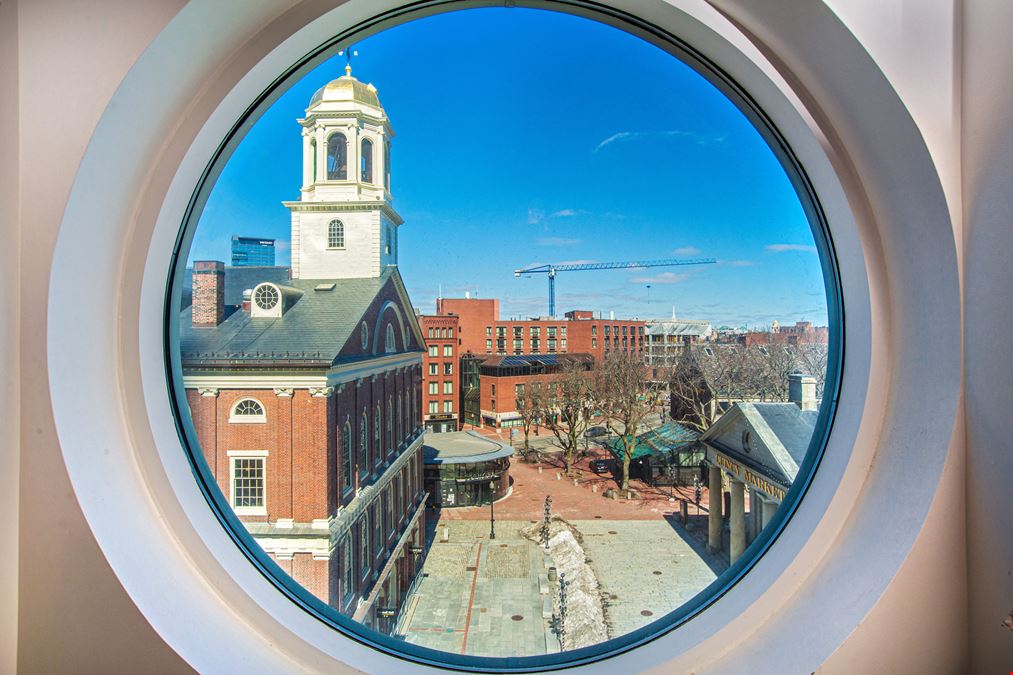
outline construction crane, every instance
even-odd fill
[[[581,264],[546,264],[528,268],[515,270],[515,277],[530,274],[543,273],[547,274],[549,283],[549,317],[555,317],[555,277],[557,272],[570,271],[583,271],[617,269],[637,269],[641,268],[709,264],[717,263],[715,258],[695,258],[693,259],[669,259],[638,261],[591,263]]]

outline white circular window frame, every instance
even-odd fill
[[[671,0],[647,8],[637,0],[610,2],[680,36],[744,86],[787,139],[820,197],[838,257],[846,316],[842,394],[827,451],[799,508],[772,546],[746,576],[694,620],[631,652],[582,667],[594,672],[683,671],[808,672],[818,667],[855,629],[897,573],[922,527],[953,435],[959,380],[959,297],[953,236],[936,170],[913,120],[867,53],[829,9],[817,3],[768,3],[761,9],[744,0],[715,2],[723,14],[704,2]],[[163,367],[163,302],[170,255],[190,197],[217,145],[248,106],[278,75],[332,35],[386,9],[406,4],[395,0],[352,0],[333,9],[322,2],[247,4],[241,13],[221,2],[186,5],[131,68],[94,131],[67,205],[52,266],[48,327],[50,392],[64,458],[82,510],[107,560],[138,608],[166,642],[199,671],[336,670],[344,664],[367,672],[420,669],[345,638],[298,607],[252,565],[211,512],[177,438]],[[95,292],[110,300],[95,309]]]

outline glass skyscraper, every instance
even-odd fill
[[[275,240],[253,237],[233,236],[231,244],[231,266],[275,266]]]

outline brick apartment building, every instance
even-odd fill
[[[589,369],[595,360],[589,354],[549,354],[545,355],[513,355],[488,357],[479,365],[479,406],[482,425],[500,428],[521,426],[521,418],[517,411],[517,398],[533,390],[540,391],[546,396],[551,395],[551,390],[562,371],[568,364],[575,363]]]
[[[386,632],[416,577],[425,528],[422,477],[421,389],[424,339],[397,268],[397,228],[402,221],[391,206],[387,168],[391,130],[374,88],[346,74],[317,91],[303,120],[303,186],[299,201],[285,203],[292,213],[292,279],[263,279],[250,287],[249,300],[236,307],[225,303],[225,267],[217,260],[194,263],[192,305],[183,310],[179,323],[183,381],[194,427],[211,476],[248,531],[280,568],[320,599],[347,615]]]
[[[425,339],[426,351],[423,361],[423,378],[422,401],[423,422],[427,430],[438,432],[457,431],[460,427],[460,379],[459,346],[460,318],[454,315],[444,316],[420,315],[418,319]]]
[[[828,327],[814,327],[810,321],[798,321],[792,326],[779,326],[778,321],[773,321],[770,331],[748,331],[742,337],[742,344],[747,347],[768,344],[785,344],[789,345],[808,344],[828,344]]]
[[[585,353],[600,358],[612,350],[643,352],[645,345],[646,324],[643,320],[594,318],[591,311],[575,310],[567,313],[563,319],[537,318],[522,320],[500,320],[499,315],[499,299],[441,298],[437,300],[437,316],[456,315],[459,319],[460,350],[462,354],[513,355]]]

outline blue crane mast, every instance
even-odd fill
[[[574,264],[546,264],[523,269],[514,270],[515,278],[523,275],[543,273],[547,274],[549,283],[549,317],[555,317],[555,279],[557,272],[621,269],[637,269],[642,268],[710,264],[717,263],[715,258],[695,258],[691,259],[668,259],[637,261],[611,262]]]

